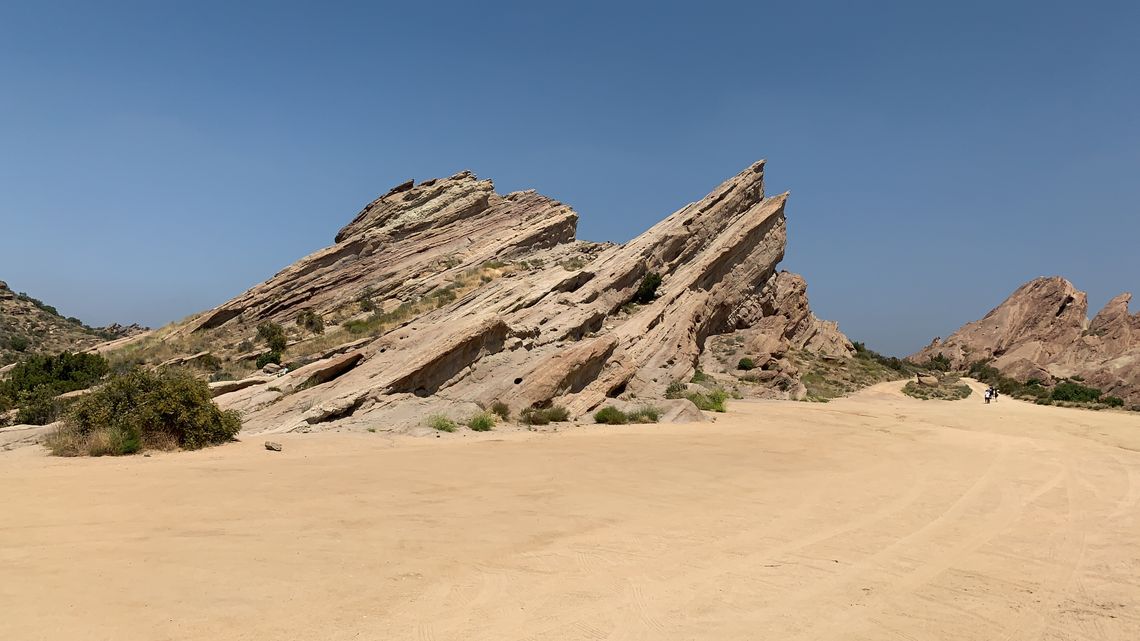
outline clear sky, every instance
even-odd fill
[[[467,167],[505,191],[532,188],[573,205],[581,215],[579,238],[625,241],[759,158],[767,158],[769,191],[791,190],[786,268],[806,275],[813,307],[855,339],[887,353],[906,354],[991,309],[1019,284],[1038,275],[1064,274],[1100,305],[1121,291],[1140,289],[1140,2],[858,2],[514,3],[160,2],[44,2],[0,3],[0,279],[92,324],[136,321],[154,326],[215,306],[323,245],[367,202],[403,179],[445,176]]]

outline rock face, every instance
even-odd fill
[[[175,329],[166,340],[229,346],[252,337],[257,323],[275,321],[300,339],[292,342],[285,355],[322,352],[315,362],[297,364],[270,385],[250,385],[218,396],[219,404],[244,411],[246,431],[292,431],[334,427],[411,428],[433,411],[457,417],[498,400],[507,403],[515,414],[525,408],[561,404],[577,417],[611,400],[661,398],[670,381],[689,380],[707,343],[738,332],[776,360],[789,349],[810,349],[838,357],[849,356],[853,348],[834,323],[817,320],[809,309],[803,278],[776,269],[785,252],[785,194],[766,198],[760,161],[623,246],[575,241],[577,214],[569,207],[531,191],[498,195],[490,182],[466,172],[444,179],[401,184],[366,207],[336,235],[335,244],[300,260],[264,283]],[[329,328],[318,340],[291,326],[302,312],[316,312]],[[651,273],[662,279],[652,297],[638,291]],[[351,349],[329,348],[338,334]],[[210,351],[226,359],[224,346]]]
[[[1108,394],[1121,397],[1130,405],[1140,405],[1140,314],[1129,314],[1130,293],[1121,294],[1108,303],[1090,322],[1087,317],[1087,296],[1062,277],[1037,278],[1023,285],[1001,304],[980,320],[965,325],[945,340],[935,339],[929,346],[908,358],[916,362],[924,362],[939,354],[946,356],[955,367],[964,367],[978,360],[993,359],[992,365],[1008,376],[1024,382],[1033,378],[1049,383],[1057,379],[1079,376]]]

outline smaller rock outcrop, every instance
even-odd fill
[[[986,360],[1005,375],[1023,382],[1034,380],[1050,385],[1057,380],[1078,377],[1107,394],[1120,397],[1131,405],[1140,405],[1140,314],[1129,313],[1130,293],[1122,294],[1113,299],[1090,321],[1087,316],[1087,296],[1062,277],[1042,277],[1024,284],[1000,305],[980,320],[966,324],[945,340],[936,339],[928,346],[908,359],[923,364],[939,354],[946,357],[956,369],[964,369],[974,362]]]

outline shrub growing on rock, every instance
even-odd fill
[[[297,325],[315,334],[323,334],[325,327],[323,318],[312,309],[305,309],[300,312],[296,320]]]
[[[645,275],[634,297],[632,302],[640,304],[646,304],[652,302],[656,297],[657,290],[662,282],[662,276],[655,272],[651,272]]]
[[[490,411],[504,421],[509,421],[510,419],[511,411],[508,405],[501,401],[496,401],[490,406]]]
[[[749,357],[743,357],[738,361],[737,368],[739,370],[748,371],[756,368],[755,362]]]
[[[131,454],[145,449],[197,449],[230,441],[241,428],[241,419],[236,411],[221,411],[213,401],[211,391],[206,383],[184,372],[173,370],[166,370],[156,373],[143,370],[135,370],[114,377],[103,386],[78,401],[66,419],[64,426],[48,439],[47,444],[53,454],[63,456]]]

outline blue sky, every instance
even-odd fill
[[[759,158],[767,158],[769,191],[790,190],[788,254],[783,267],[806,275],[813,307],[853,337],[887,353],[904,354],[988,311],[1025,279],[1061,274],[1089,293],[1092,306],[1140,285],[1140,37],[1140,7],[1133,3],[973,2],[429,3],[42,2],[0,3],[0,279],[93,324],[136,321],[155,326],[216,305],[325,244],[364,204],[402,179],[442,176],[467,168],[493,179],[501,192],[531,187],[570,204],[581,213],[580,238],[625,241]]]

